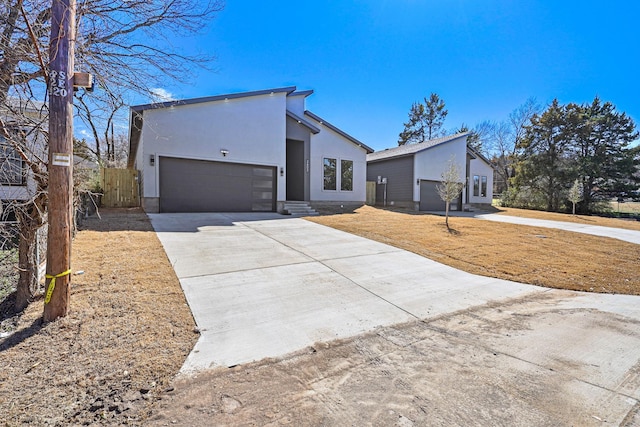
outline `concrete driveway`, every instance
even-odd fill
[[[612,238],[625,241],[636,244],[640,244],[640,231],[609,227],[559,221],[546,220],[487,213],[479,213],[473,215],[475,218],[499,222],[505,222],[509,223],[547,228],[554,228],[574,232]]]
[[[350,337],[382,327],[405,322],[428,322],[445,336],[467,337],[471,347],[505,356],[515,384],[523,372],[529,378],[537,372],[558,374],[562,380],[557,392],[583,400],[588,408],[598,408],[592,420],[620,423],[636,408],[640,399],[640,297],[582,293],[554,290],[468,274],[405,251],[300,219],[271,214],[158,214],[148,215],[178,276],[202,335],[182,369],[186,373],[209,368],[235,365],[294,352],[318,342]],[[503,333],[499,324],[510,324],[509,333]],[[477,314],[471,312],[484,313],[481,323]]]

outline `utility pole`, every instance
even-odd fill
[[[69,306],[71,278],[70,260],[71,256],[72,207],[73,127],[73,97],[75,22],[75,0],[52,0],[51,13],[51,33],[49,51],[50,61],[48,75],[49,111],[48,196],[48,231],[44,313],[43,320],[48,322],[67,315]]]

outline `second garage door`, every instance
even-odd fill
[[[166,157],[160,157],[159,162],[160,194],[160,212],[230,212],[275,211],[276,207],[276,167],[185,159]]]
[[[420,180],[420,211],[445,211],[445,203],[438,194],[437,189],[438,181]],[[450,209],[454,210],[459,208],[460,197],[459,197],[450,203]]]

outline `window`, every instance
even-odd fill
[[[473,196],[479,196],[479,177],[478,175],[474,175],[473,178]]]
[[[25,178],[25,164],[15,148],[2,137],[0,135],[0,185],[23,185],[26,183]]]
[[[337,162],[335,158],[324,158],[323,162],[324,190],[337,190]]]
[[[349,160],[341,160],[341,187],[340,185],[342,191],[353,191],[353,161]]]
[[[482,176],[481,179],[481,191],[480,196],[482,197],[486,197],[487,195],[487,178],[486,176]]]

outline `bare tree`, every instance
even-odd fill
[[[576,209],[576,204],[583,200],[583,188],[580,179],[576,179],[573,184],[569,191],[568,198],[572,203],[572,214],[575,215]]]
[[[440,197],[445,203],[445,222],[448,230],[450,230],[448,220],[450,207],[450,203],[459,197],[464,186],[464,185],[461,179],[460,169],[458,164],[455,160],[455,156],[452,156],[448,162],[446,168],[441,175],[441,182],[436,187],[438,193]]]
[[[516,152],[518,146],[522,141],[526,131],[526,126],[530,124],[530,121],[533,116],[541,111],[541,107],[537,102],[535,98],[528,98],[525,102],[510,113],[508,119],[505,121],[494,124],[488,138],[491,142],[492,161],[496,175],[497,192],[499,193],[510,188],[510,179],[515,176]]]
[[[91,113],[96,127],[92,130],[96,144],[105,143],[108,157],[116,158],[116,133],[113,129],[113,120],[126,91],[134,91],[141,94],[151,94],[151,89],[169,81],[182,81],[195,67],[208,65],[214,58],[210,55],[186,55],[174,47],[171,40],[178,35],[194,34],[203,29],[223,6],[223,2],[218,0],[193,2],[189,0],[78,0],[77,7],[76,71],[90,72],[94,77],[98,91],[104,91],[105,95],[90,97],[77,102],[79,114]],[[46,109],[42,110],[44,117],[35,130],[24,132],[33,122],[22,110],[15,110],[10,115],[14,101],[23,102],[44,101],[46,96],[46,76],[48,72],[48,46],[50,30],[50,0],[0,0],[0,129],[5,142],[21,156],[32,184],[27,197],[10,202],[15,206],[20,232],[20,245],[24,244],[25,250],[20,250],[18,296],[25,295],[15,304],[18,309],[24,308],[33,295],[32,283],[37,283],[37,267],[28,258],[35,243],[35,231],[45,222],[47,202],[47,179],[46,162],[41,155],[47,152]],[[15,137],[11,130],[15,128],[21,129],[22,134],[36,135],[45,142],[42,151],[29,149],[30,138]],[[102,147],[97,145],[92,148],[102,156]],[[9,116],[16,126],[7,124]]]
[[[86,148],[92,155],[99,165],[104,166],[110,166],[116,162],[116,134],[115,130],[116,122],[120,118],[118,114],[123,111],[126,104],[120,94],[108,91],[101,91],[96,94],[89,92],[83,91],[76,95],[76,115],[83,124],[87,125],[93,139],[93,143],[87,143]],[[122,135],[119,130],[118,135]]]
[[[21,311],[26,307],[38,288],[37,237],[37,232],[45,222],[47,199],[46,142],[45,123],[47,115],[46,106],[32,102],[26,102],[11,97],[0,110],[0,137],[3,155],[1,166],[0,184],[10,184],[13,191],[1,191],[0,198],[4,198],[3,205],[15,213],[19,237],[18,250],[19,255],[18,264],[19,274],[15,306],[17,311]]]

